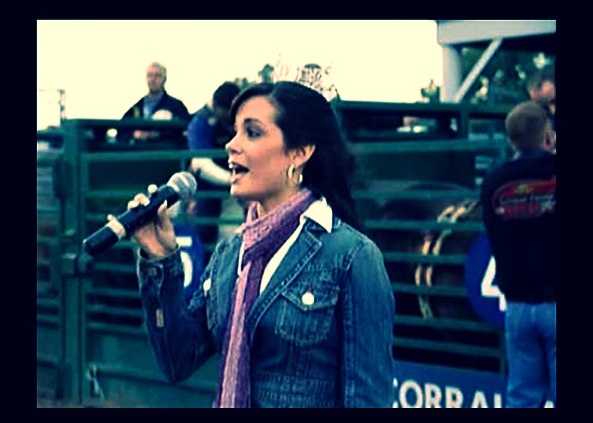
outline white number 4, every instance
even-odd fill
[[[486,297],[499,297],[499,308],[502,313],[506,310],[506,299],[497,286],[493,284],[495,278],[496,270],[496,266],[494,257],[491,257],[481,283],[481,294]]]

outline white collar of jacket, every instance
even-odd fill
[[[302,223],[306,217],[314,221],[324,228],[330,234],[332,230],[333,212],[331,208],[324,197],[321,197],[320,199],[311,204],[307,210],[302,214],[301,219],[300,217]]]

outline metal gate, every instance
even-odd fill
[[[155,365],[145,331],[137,283],[132,242],[124,240],[92,261],[82,254],[82,239],[106,223],[107,213],[117,213],[136,192],[144,191],[149,183],[164,184],[173,173],[187,169],[188,160],[197,154],[170,144],[121,146],[110,135],[110,129],[126,127],[183,129],[173,122],[74,120],[63,122],[63,145],[38,153],[38,208],[37,361],[38,393],[72,404],[109,407],[209,407],[213,398],[217,371],[217,358],[210,361],[188,381],[174,385],[168,384]],[[468,308],[466,290],[458,280],[465,258],[466,240],[483,231],[479,215],[459,208],[476,202],[481,174],[492,164],[506,157],[508,153],[501,124],[508,110],[504,108],[487,109],[466,105],[443,105],[342,102],[334,104],[350,145],[361,163],[360,181],[354,193],[368,232],[383,251],[397,301],[394,353],[398,359],[503,373],[505,369],[501,330],[480,321]],[[174,222],[192,225],[239,225],[240,219],[192,218],[182,210]],[[228,190],[198,192],[195,197],[229,199]],[[199,154],[205,157],[222,157],[226,153],[207,149]],[[208,255],[214,245],[205,245]]]

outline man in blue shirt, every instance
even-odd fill
[[[224,149],[225,145],[234,137],[234,131],[230,119],[229,111],[233,100],[240,91],[239,86],[231,82],[225,82],[216,89],[212,98],[211,105],[207,104],[194,113],[187,129],[188,148],[192,151],[197,151],[205,149]],[[230,173],[227,162],[228,158],[225,154],[222,158],[194,157],[191,162],[189,169],[198,178],[200,191],[220,190],[220,186],[228,186],[230,182]],[[202,198],[190,207],[192,214],[199,217],[219,217],[222,207],[222,200],[218,198]],[[200,225],[198,228],[202,242],[206,244],[215,244],[218,238],[218,225]]]
[[[215,148],[219,147],[224,148],[224,146],[232,137],[234,133],[230,119],[229,112],[231,103],[240,90],[238,86],[231,82],[226,82],[217,88],[213,95],[211,105],[207,104],[194,113],[188,127],[188,145],[190,150],[198,150],[206,148]]]

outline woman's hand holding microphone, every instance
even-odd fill
[[[155,218],[151,221],[135,230],[131,235],[131,239],[138,243],[151,259],[157,259],[162,258],[171,254],[177,249],[176,239],[172,221],[168,213],[168,206],[166,201],[159,208]],[[127,208],[130,210],[141,205],[147,205],[150,200],[146,194],[142,193],[138,193],[128,204]],[[152,183],[148,188],[148,193],[153,194],[159,188]],[[111,214],[106,217],[110,221],[116,218]]]

